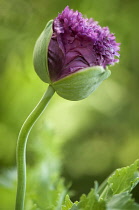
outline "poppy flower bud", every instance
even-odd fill
[[[114,64],[119,61],[115,56],[119,57],[119,43],[116,43],[114,34],[111,34],[108,27],[103,27],[99,26],[97,22],[92,19],[88,19],[83,17],[81,13],[72,10],[67,6],[62,13],[58,15],[55,19],[48,22],[44,30],[38,39],[35,46],[34,53],[34,66],[36,71],[38,75],[43,81],[48,83],[52,85],[56,92],[62,97],[69,100],[80,100],[90,95],[101,83],[104,80],[110,76],[110,70],[108,70],[108,66]]]

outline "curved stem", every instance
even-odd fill
[[[17,186],[16,203],[15,210],[24,210],[24,203],[26,187],[26,147],[28,136],[30,132],[31,129],[38,118],[43,111],[53,95],[55,91],[52,86],[49,86],[46,92],[40,101],[34,109],[30,114],[24,123],[21,129],[18,137],[17,146],[17,158],[17,169],[18,177]]]

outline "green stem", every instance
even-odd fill
[[[34,109],[30,114],[24,123],[20,131],[17,143],[17,169],[18,177],[17,188],[16,201],[16,205],[15,210],[24,210],[24,203],[26,187],[26,146],[28,137],[31,130],[31,129],[38,118],[44,110],[46,106],[50,100],[53,95],[55,91],[52,86],[49,86],[46,92],[40,101]]]

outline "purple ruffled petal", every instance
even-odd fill
[[[109,28],[107,27],[103,27],[99,26],[97,22],[92,19],[83,18],[82,14],[77,11],[74,11],[67,6],[63,11],[53,22],[53,34],[49,45],[48,54],[48,66],[51,80],[56,81],[72,73],[84,68],[94,66],[103,66],[104,68],[108,65],[115,65],[113,64],[120,60],[114,58],[119,56],[118,50],[120,50],[119,43],[116,43],[114,34],[110,33]]]

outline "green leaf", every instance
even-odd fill
[[[74,204],[70,199],[68,195],[66,196],[64,204],[62,206],[62,210],[106,210],[105,206],[105,202],[101,199],[99,201],[99,197],[98,195],[93,188],[90,193],[87,196],[83,194],[81,197],[79,202],[76,201]]]
[[[108,202],[107,205],[107,210],[139,210],[139,205],[135,203],[133,199],[132,199],[130,194],[128,192],[124,192],[124,193],[117,194],[112,197]]]
[[[52,35],[52,26],[53,20],[50,20],[47,24],[45,28],[39,37],[35,45],[33,56],[33,60],[34,66],[36,72],[40,78],[42,80],[47,83],[50,83],[49,73],[47,63],[47,55],[49,43]]]
[[[63,205],[62,206],[62,210],[68,210],[72,208],[70,207],[72,207],[74,203],[70,200],[69,195],[66,195],[66,197]]]
[[[110,75],[111,74],[110,70],[106,70],[102,67],[100,66],[96,66],[94,67],[86,68],[76,72],[64,78],[53,83],[52,84],[53,88],[56,90],[57,94],[66,99],[70,100],[75,101],[83,99],[87,97],[101,84],[103,80],[107,79]]]
[[[80,210],[80,209],[75,203],[70,210]]]
[[[119,169],[117,169],[113,175],[108,179],[108,185],[111,190],[113,195],[116,194],[121,193],[127,191],[131,192],[130,191],[139,183],[139,159],[132,164],[132,165]]]
[[[100,199],[99,201],[99,197],[98,195],[93,188],[90,193],[86,196],[87,195],[82,195],[80,201],[77,206],[78,206],[79,209],[84,210],[104,210],[106,209],[104,200]]]

